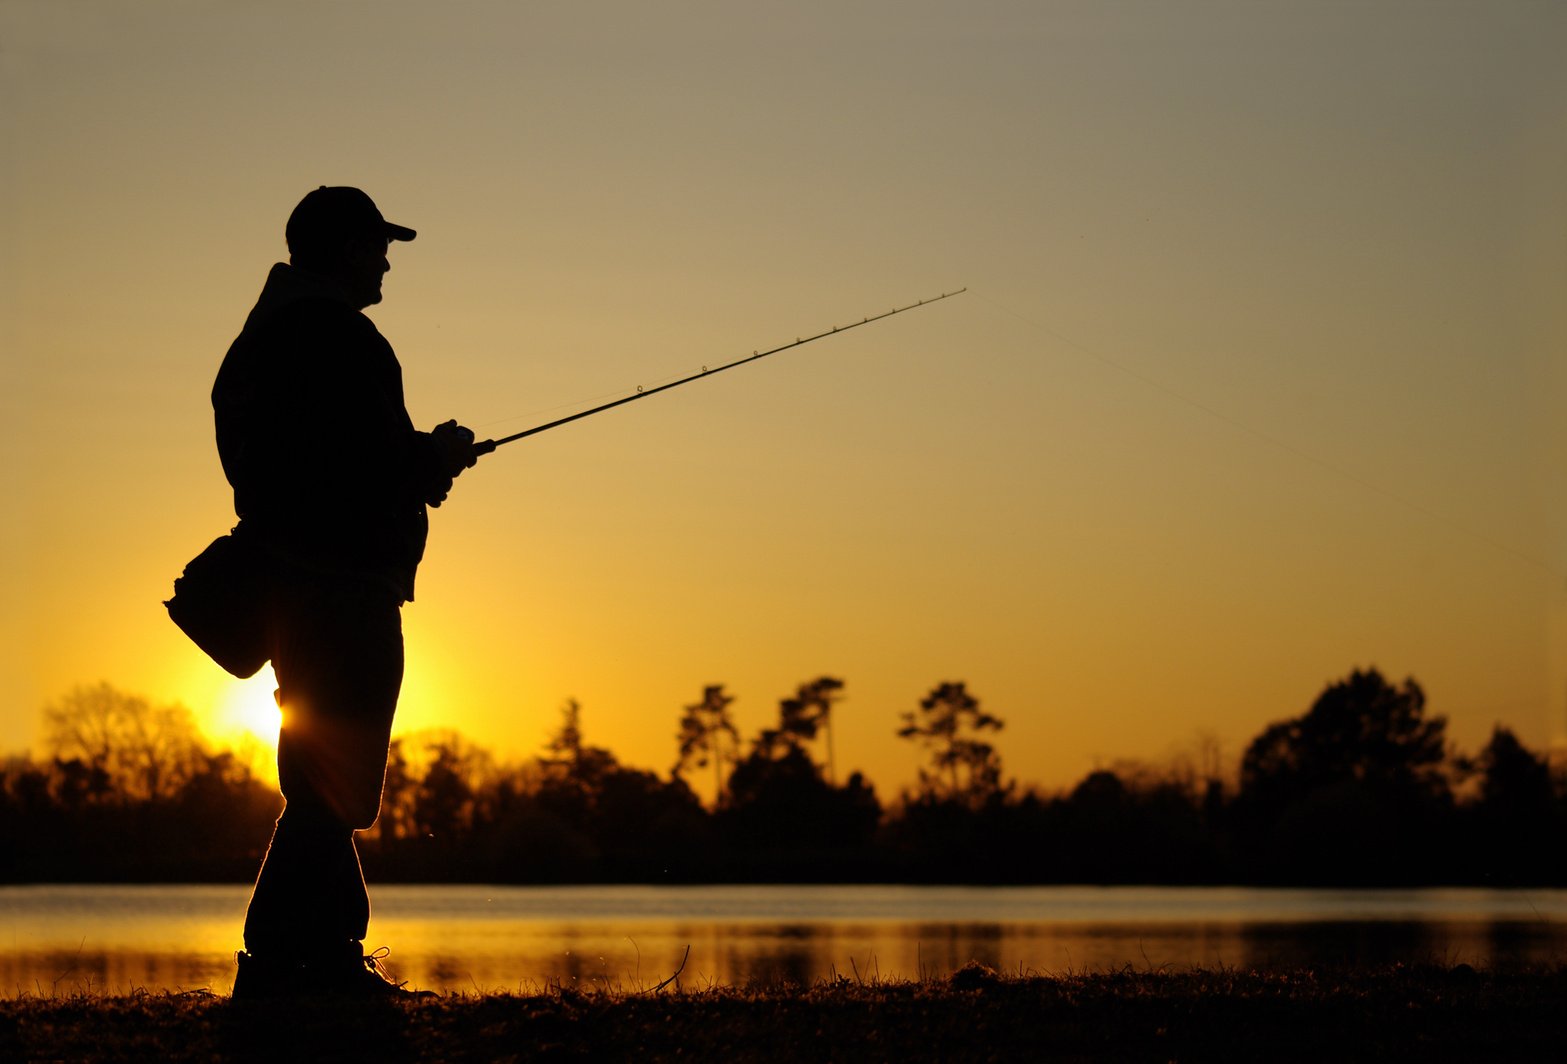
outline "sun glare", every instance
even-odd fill
[[[264,668],[261,672],[247,680],[233,682],[223,697],[220,726],[224,733],[235,738],[252,737],[270,746],[276,742],[281,716],[274,697],[275,681],[271,668]]]

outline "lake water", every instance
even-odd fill
[[[681,986],[807,983],[836,976],[892,979],[947,974],[973,958],[1006,973],[1055,974],[1119,969],[1314,966],[1432,962],[1497,967],[1567,961],[1567,890],[1313,890],[1233,888],[808,886],[574,887],[378,886],[368,946],[389,945],[391,971],[421,988],[462,991],[536,991],[551,983],[631,989],[653,986],[676,970],[689,946]],[[0,994],[183,989],[229,990],[248,886],[40,886],[0,887]]]

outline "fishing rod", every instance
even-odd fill
[[[478,456],[488,454],[501,446],[679,386],[796,347],[966,292],[966,287],[871,316],[865,317],[862,321],[840,326],[763,351],[756,351],[752,354],[712,368],[703,366],[700,372],[648,389],[638,386],[635,392],[609,402],[497,439],[481,441],[474,444],[474,450]]]

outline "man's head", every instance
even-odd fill
[[[330,277],[344,285],[351,299],[361,308],[381,302],[381,279],[390,268],[387,253],[392,241],[412,241],[416,231],[386,221],[370,197],[358,188],[321,186],[307,194],[293,211],[287,223],[285,235],[293,265]]]

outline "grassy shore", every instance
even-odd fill
[[[1514,972],[1477,971],[1461,965],[1324,972],[1128,972],[1057,977],[1002,977],[974,965],[941,980],[868,983],[845,979],[808,988],[665,990],[659,993],[585,993],[553,989],[534,995],[449,995],[396,1003],[238,1002],[207,993],[13,998],[0,1002],[0,1061],[380,1061],[674,1060],[687,1061],[1214,1061],[1487,1061],[1560,1059],[1567,1046],[1567,967]]]

